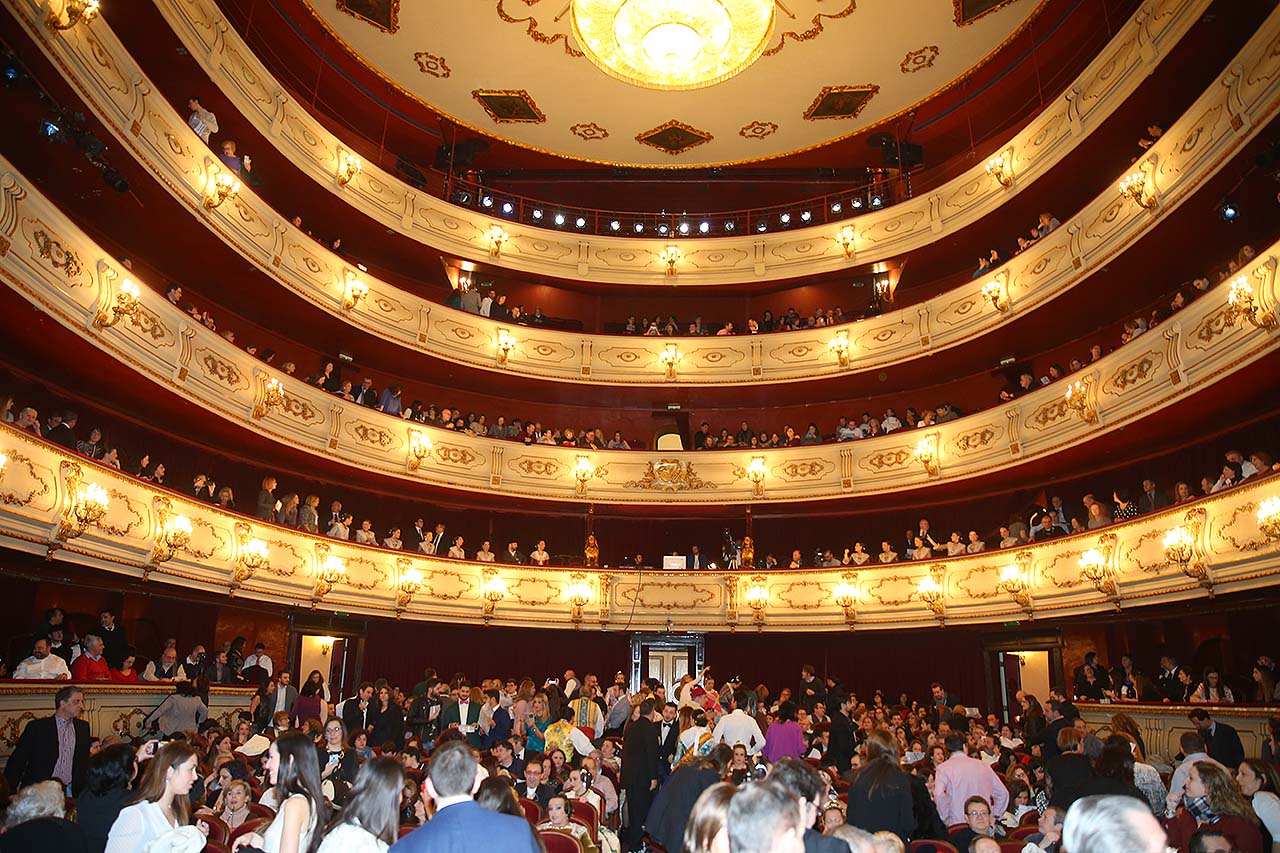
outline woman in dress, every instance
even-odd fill
[[[322,794],[316,749],[310,738],[300,732],[290,731],[282,735],[271,745],[264,763],[272,788],[263,798],[277,804],[277,815],[262,834],[250,832],[235,840],[233,851],[245,847],[256,847],[267,853],[314,853],[319,841],[316,829],[327,820],[329,808]]]
[[[323,699],[319,686],[312,682],[304,684],[298,696],[295,700],[289,714],[291,723],[294,727],[298,727],[307,720],[314,719],[323,723],[327,718],[327,704]]]
[[[366,763],[360,772],[350,797],[340,813],[326,828],[318,853],[384,853],[397,839],[399,828],[399,797],[404,778],[403,769],[398,761],[388,756],[380,756]]]
[[[571,836],[579,842],[583,853],[601,853],[600,849],[592,839],[587,827],[571,821],[572,805],[568,797],[563,794],[555,794],[550,797],[547,807],[547,819],[537,825],[537,829],[540,833],[547,832],[554,832]]]
[[[805,753],[802,725],[797,720],[797,709],[794,703],[788,701],[781,704],[774,722],[770,723],[765,735],[765,743],[761,752],[772,764],[783,758],[799,758]]]
[[[620,853],[621,848],[619,838],[611,829],[604,825],[606,812],[606,807],[602,795],[588,786],[588,778],[584,769],[573,769],[568,774],[563,793],[571,802],[586,802],[594,809],[598,819],[598,834],[602,853]]]
[[[110,830],[104,853],[134,853],[172,830],[189,825],[191,816],[189,793],[197,777],[198,754],[193,747],[182,741],[173,741],[156,751],[147,767],[133,803],[121,810]]]
[[[1231,689],[1223,684],[1221,676],[1216,668],[1210,667],[1205,670],[1204,678],[1202,682],[1196,689],[1190,698],[1191,703],[1233,704],[1235,700]]]
[[[309,494],[298,510],[297,525],[299,529],[315,534],[318,533],[318,516],[319,496]]]
[[[524,718],[524,732],[526,739],[526,751],[539,752],[545,751],[545,733],[553,721],[550,714],[550,705],[548,697],[545,692],[538,692],[533,696],[529,711]]]
[[[394,743],[397,750],[404,746],[404,716],[401,708],[392,701],[391,689],[384,685],[378,691],[378,700],[375,707],[376,712],[373,718],[373,728],[370,734],[370,743],[379,746],[389,743]]]
[[[678,713],[678,723],[679,733],[674,761],[675,766],[693,762],[698,758],[709,754],[715,745],[705,712],[693,706],[681,707]]]
[[[325,681],[322,673],[318,670],[312,670],[308,676],[306,683],[317,685],[319,696],[320,694],[325,702],[331,701],[329,686]]]

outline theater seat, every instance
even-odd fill
[[[931,840],[915,840],[910,842],[910,847],[911,853],[959,853],[956,847],[948,842]]]
[[[524,798],[520,798],[519,801],[521,807],[524,811],[526,818],[532,826],[536,826],[540,822],[542,814],[539,804],[531,800]]]
[[[584,853],[581,843],[575,838],[567,833],[554,830],[540,830],[539,834],[547,853]]]

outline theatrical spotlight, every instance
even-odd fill
[[[634,231],[638,234],[643,233],[644,229],[644,224],[640,222],[636,222],[634,225]]]
[[[535,208],[532,212],[532,218],[537,221],[540,221],[543,217],[543,210]]]
[[[802,221],[807,222],[811,220],[812,216],[811,211],[806,210],[802,212],[800,217]]]
[[[584,228],[586,224],[586,219],[583,217],[577,217],[575,220],[575,226],[580,229]]]
[[[113,168],[109,167],[103,170],[103,178],[105,183],[114,190],[121,193],[129,192],[130,187],[129,183],[120,172]]]
[[[686,235],[690,232],[690,227],[689,223],[685,222],[681,222],[678,227],[678,230],[681,235]]]
[[[616,232],[620,230],[621,226],[621,222],[617,220],[613,220],[609,222],[609,227],[611,231]]]
[[[703,234],[709,233],[711,226],[710,222],[703,220],[699,225],[699,232]]]
[[[491,208],[493,205],[493,198],[488,195],[484,195],[481,199],[481,205],[486,208]]]
[[[501,210],[504,215],[511,215],[514,211],[514,205],[510,202],[504,202],[501,207]]]
[[[757,232],[767,232],[767,221],[761,220],[757,226]]]
[[[736,230],[736,224],[733,220],[729,220],[724,223],[724,230],[727,232],[732,232]]]
[[[554,217],[554,224],[558,226],[562,226],[565,222],[565,217],[562,213],[557,213]]]
[[[1235,222],[1240,215],[1240,209],[1236,203],[1230,200],[1223,200],[1218,207],[1218,217],[1224,222],[1230,224]]]
[[[833,214],[840,214],[843,208],[841,202],[836,202],[830,205],[830,209]]]
[[[76,135],[76,141],[77,145],[87,158],[94,160],[100,157],[106,151],[106,145],[98,138],[93,134],[87,131],[79,131]]]
[[[870,204],[871,209],[879,209],[883,207],[884,201],[882,195],[876,194],[871,197]]]
[[[780,222],[784,225],[790,224],[791,218],[790,213],[782,213],[779,217]]]
[[[855,209],[861,209],[864,205],[863,200],[859,197],[851,200],[851,206]]]
[[[40,128],[40,133],[47,141],[58,143],[65,141],[65,133],[63,129],[64,120],[59,114],[41,119]]]
[[[9,61],[4,64],[0,71],[0,81],[6,89],[14,88],[23,79],[23,71],[20,65],[13,61]]]

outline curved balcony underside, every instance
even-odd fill
[[[1271,47],[1280,29],[1280,11],[1276,11],[1236,58],[1231,67],[1165,135],[1140,163],[1154,204],[1149,210],[1122,198],[1109,188],[1082,212],[994,274],[922,304],[863,321],[818,331],[678,341],[578,334],[500,324],[439,305],[369,278],[279,219],[263,201],[247,190],[210,213],[203,207],[205,184],[216,164],[205,147],[142,78],[126,99],[112,79],[136,68],[115,64],[98,39],[61,38],[41,44],[100,116],[162,184],[227,243],[304,299],[378,337],[452,362],[539,379],[636,386],[760,384],[844,376],[930,355],[992,333],[1009,319],[1046,304],[1099,269],[1183,201],[1266,124],[1280,106],[1280,63]],[[369,286],[368,295],[351,305],[349,282],[358,277]],[[500,365],[497,350],[505,330],[515,343]],[[844,364],[830,344],[838,337],[847,337],[848,357]],[[1004,312],[982,290],[991,281],[998,287]],[[661,359],[673,345],[678,362],[667,372]]]
[[[341,402],[329,394],[271,369],[149,292],[131,315],[117,312],[125,272],[34,187],[0,160],[6,171],[0,179],[0,223],[7,223],[8,250],[0,259],[0,270],[8,285],[80,335],[146,377],[259,434],[359,468],[436,486],[535,499],[627,504],[736,503],[836,499],[966,480],[999,468],[1045,458],[1183,401],[1277,349],[1280,336],[1233,314],[1224,284],[1130,345],[1108,355],[1079,376],[1085,387],[1077,410],[1053,387],[1042,388],[1005,407],[961,418],[926,431],[903,431],[854,443],[806,446],[757,452],[725,451],[708,454],[608,451],[585,454],[576,448],[532,446],[431,428]],[[1241,273],[1257,300],[1253,321],[1274,330],[1280,245],[1269,246]]]
[[[609,627],[625,620],[632,629],[721,631],[753,626],[774,631],[894,628],[1000,622],[1050,615],[1060,617],[1273,585],[1280,570],[1280,546],[1260,528],[1257,508],[1279,488],[1276,477],[1261,478],[1214,496],[1083,535],[1033,544],[1021,550],[882,566],[764,573],[758,570],[642,573],[606,567],[559,569],[454,561],[355,545],[233,516],[71,455],[6,425],[0,428],[0,451],[7,456],[0,506],[0,532],[13,548],[194,589],[222,591],[288,606],[455,622],[485,621],[531,627]],[[1191,539],[1184,563],[1171,563],[1163,543],[1167,530],[1180,525]],[[92,483],[109,496],[105,511],[93,520],[75,495]],[[191,524],[185,542],[165,537],[180,514]],[[1086,575],[1079,558],[1091,548],[1102,560]],[[248,543],[255,538],[268,547],[265,557],[255,562]],[[938,585],[938,596],[921,596],[921,581],[929,577]],[[329,576],[337,561],[346,572]]]
[[[681,286],[784,279],[843,269],[851,263],[880,260],[927,245],[979,219],[1044,174],[1129,96],[1203,12],[1209,0],[1154,0],[1144,5],[1063,96],[1000,149],[1013,179],[1006,189],[979,165],[928,195],[849,221],[857,236],[854,259],[847,258],[830,227],[699,240],[684,245],[679,277]],[[493,220],[419,192],[372,165],[342,187],[335,177],[345,146],[300,106],[293,102],[227,23],[212,0],[157,0],[156,5],[196,60],[250,121],[301,169],[388,228],[459,257],[490,262],[488,232]],[[153,135],[161,115],[165,125],[152,154],[179,148],[209,152],[155,101],[155,90],[103,20],[53,37],[42,25],[43,7],[39,0],[23,0],[13,9],[29,34],[56,63],[105,85],[106,101],[94,106],[108,123],[131,129],[121,140],[131,145],[130,135]],[[662,251],[674,241],[583,236],[507,223],[511,237],[497,263],[515,270],[574,280],[667,287]],[[273,213],[264,220],[273,229],[285,226]],[[207,171],[202,166],[194,177],[201,180]]]

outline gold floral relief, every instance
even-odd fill
[[[561,587],[543,578],[522,577],[508,584],[508,595],[515,601],[527,606],[544,607],[561,598],[563,594]]]
[[[776,122],[755,120],[740,128],[739,132],[739,136],[748,139],[763,139],[773,134],[780,128]]]
[[[441,79],[448,79],[451,75],[451,71],[444,57],[435,55],[428,52],[415,52],[413,56],[422,73]]]
[[[67,279],[77,279],[83,270],[83,266],[78,255],[72,250],[65,248],[61,238],[47,226],[37,228],[32,232],[35,248],[39,256],[46,261],[53,269],[61,271]]]
[[[346,558],[347,574],[343,584],[352,588],[366,591],[386,585],[389,575],[383,566],[383,562],[357,556]]]
[[[813,15],[809,22],[809,27],[803,31],[785,30],[775,26],[775,32],[779,32],[777,44],[768,48],[762,53],[762,57],[777,55],[784,47],[789,39],[799,43],[808,42],[818,37],[825,29],[824,20],[836,20],[844,18],[852,14],[856,8],[856,0],[846,0],[846,6],[838,12],[828,13],[819,12]],[[795,20],[795,15],[791,13],[784,3],[778,2],[779,9]]]
[[[832,591],[827,585],[819,582],[806,580],[791,582],[785,585],[778,583],[771,592],[774,598],[792,608],[803,611],[817,609],[829,603],[832,597]]]
[[[714,606],[720,597],[718,588],[713,585],[678,582],[647,582],[642,585],[622,582],[615,587],[615,595],[619,608],[638,605],[642,607],[666,610],[686,609]]]
[[[458,572],[447,570],[434,570],[424,573],[423,590],[426,594],[435,599],[453,601],[472,597],[471,593],[477,588],[474,581]]]
[[[880,90],[880,86],[873,84],[847,85],[826,86],[817,95],[803,114],[803,118],[807,121],[856,118],[863,110],[867,104]]]
[[[989,599],[998,596],[1000,592],[998,588],[1000,569],[992,565],[982,565],[967,569],[962,573],[957,572],[955,576],[955,587],[969,597],[975,599]],[[979,585],[989,588],[976,591],[969,586],[976,579],[980,581]]]
[[[640,133],[635,136],[636,141],[665,152],[671,155],[676,156],[714,139],[713,135],[680,121],[673,119],[656,127]]]
[[[915,73],[932,67],[940,53],[940,48],[936,45],[929,45],[908,52],[900,64],[900,71],[904,74]]]
[[[657,462],[648,462],[641,477],[624,483],[624,488],[669,492],[678,492],[717,488],[715,483],[703,480],[695,471],[692,462],[681,463],[677,458],[662,458]]]
[[[37,498],[50,494],[52,486],[50,480],[40,476],[34,463],[30,458],[16,451],[8,451],[5,467],[0,470],[0,503],[9,505],[28,506]],[[22,479],[35,483],[28,488],[28,483],[17,488],[27,492],[24,496],[11,488],[19,477],[15,466],[22,466],[27,474]]]
[[[584,140],[589,141],[603,140],[609,137],[609,131],[593,122],[573,124],[570,128],[570,132],[574,135]]]
[[[495,123],[545,123],[546,117],[526,91],[522,89],[508,90],[478,90],[472,90],[472,97],[480,104]]]
[[[998,11],[1016,0],[953,0],[954,14],[954,22],[957,27],[968,26],[988,14]]]
[[[134,519],[121,526],[107,521],[106,517],[96,525],[102,530],[113,535],[121,537],[127,536],[137,527],[144,526],[145,518],[144,514],[135,506],[135,502],[127,495],[115,489],[111,489],[108,493],[111,500],[107,508],[108,515],[118,515],[117,510],[122,507],[124,511],[132,515]]]
[[[1265,547],[1269,544],[1267,539],[1261,535],[1241,540],[1237,538],[1235,533],[1231,532],[1237,525],[1242,517],[1253,521],[1252,528],[1257,531],[1256,514],[1259,505],[1253,501],[1247,501],[1233,509],[1229,517],[1217,525],[1214,534],[1220,542],[1230,543],[1231,547],[1237,552],[1252,552]]]
[[[10,749],[16,747],[20,735],[25,723],[36,718],[36,714],[28,711],[18,716],[7,719],[0,723],[0,742],[4,743]]]
[[[526,33],[534,42],[545,45],[551,45],[560,44],[565,54],[574,57],[583,57],[584,53],[570,43],[570,35],[566,32],[559,32],[552,34],[543,31],[537,19],[531,15],[520,17],[513,16],[506,11],[505,7],[510,0],[497,0],[496,11],[499,19],[508,24],[526,24]],[[526,6],[533,7],[538,5],[539,0],[523,0]],[[547,7],[549,16],[555,16],[556,12]],[[563,19],[567,21],[569,16],[565,15]]]
[[[864,596],[874,600],[888,607],[899,607],[918,599],[918,578],[900,575],[891,575],[877,578],[867,583],[863,590]]]

